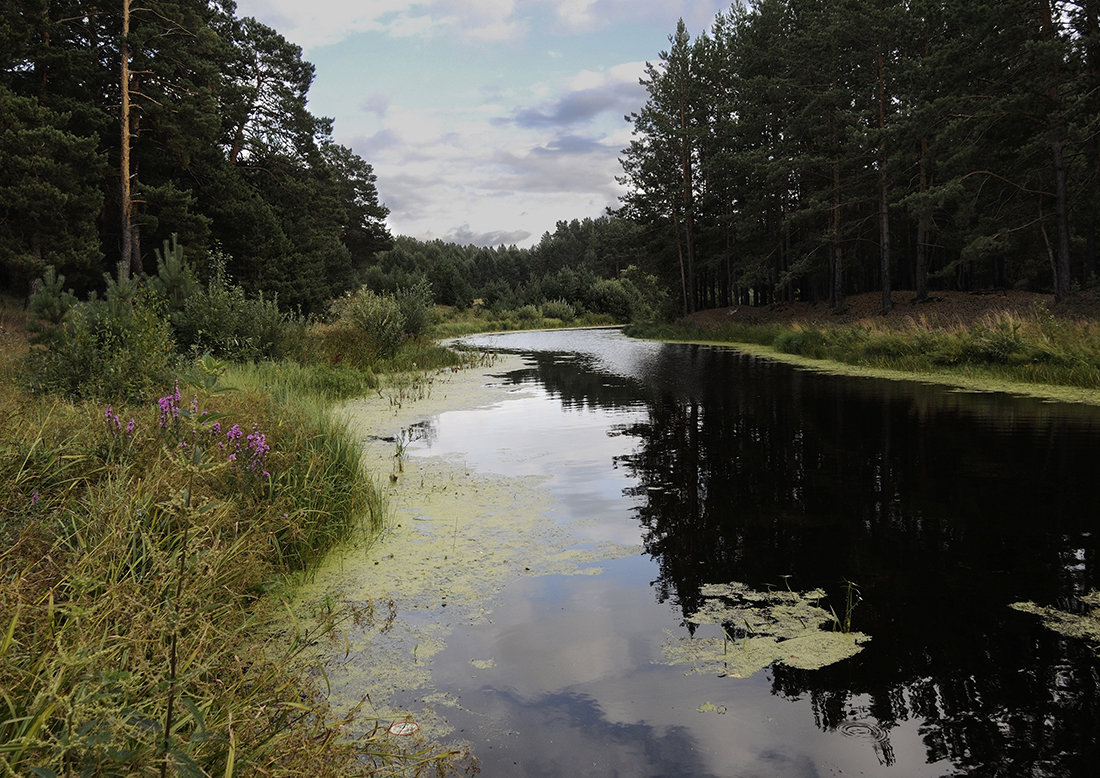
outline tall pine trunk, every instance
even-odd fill
[[[925,302],[928,297],[927,277],[928,271],[928,247],[930,236],[930,225],[931,219],[928,213],[927,205],[922,201],[918,208],[918,212],[915,278],[915,302]],[[919,165],[919,190],[922,197],[927,191],[930,183],[927,168],[927,161],[929,141],[927,137],[922,137],[921,142],[921,155]]]
[[[886,169],[885,130],[886,123],[885,66],[882,41],[877,50],[878,128],[881,133],[879,143],[879,216],[880,238],[880,271],[883,315],[888,314],[893,308],[891,280],[890,274],[891,262],[890,227],[887,173]]]
[[[130,162],[131,140],[130,109],[130,77],[129,64],[130,0],[122,0],[122,32],[120,48],[121,56],[120,84],[121,88],[120,131],[120,183],[121,187],[120,206],[121,227],[120,242],[120,263],[122,272],[128,277],[131,273],[133,248],[132,199]]]
[[[831,236],[832,246],[830,267],[831,271],[830,288],[830,299],[834,313],[842,313],[844,306],[843,275],[843,251],[840,238],[841,224],[840,173],[840,162],[838,154],[834,159],[833,166],[833,202],[831,218]]]

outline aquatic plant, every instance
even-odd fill
[[[754,590],[742,582],[702,585],[703,605],[686,619],[694,625],[719,625],[721,637],[697,637],[670,639],[664,646],[665,658],[672,664],[688,664],[694,671],[738,678],[747,677],[774,663],[802,669],[817,669],[850,657],[860,652],[870,637],[863,633],[850,631],[850,616],[854,601],[847,607],[847,622],[843,624],[818,604],[827,597],[822,589],[807,592]]]
[[[1038,616],[1046,627],[1068,637],[1086,640],[1097,654],[1100,655],[1100,591],[1094,590],[1077,598],[1080,607],[1076,613],[1048,606],[1041,606],[1031,602],[1013,602],[1010,607],[1016,610]]]

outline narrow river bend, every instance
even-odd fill
[[[349,630],[350,650],[329,668],[335,696],[355,700],[367,692],[379,718],[407,711],[433,738],[470,744],[485,776],[563,776],[1088,775],[1100,758],[1100,660],[1086,641],[1060,635],[1009,605],[1024,600],[1082,613],[1081,596],[1098,587],[1095,525],[1100,515],[1100,409],[925,385],[809,372],[726,348],[637,342],[611,329],[476,336],[470,345],[520,355],[494,373],[492,401],[448,410],[443,404],[401,429],[363,434],[364,444],[394,471],[392,502],[399,526],[372,550],[352,550],[317,581],[376,611],[373,623]],[[852,657],[812,670],[795,658],[748,675],[683,661],[682,648],[720,639],[723,652],[741,651],[759,627],[688,621],[707,601],[708,586],[736,582],[755,593],[824,591],[820,606],[871,639]]]

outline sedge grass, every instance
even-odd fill
[[[332,714],[306,668],[305,656],[344,616],[331,611],[306,625],[288,622],[278,594],[295,571],[310,571],[330,547],[382,520],[377,492],[360,467],[358,448],[319,398],[262,388],[269,376],[243,369],[224,378],[238,382],[239,391],[216,393],[182,390],[175,419],[153,404],[105,407],[30,395],[8,380],[0,386],[0,775],[345,775],[434,769],[453,755],[426,747],[402,756],[380,731],[352,737],[346,716]],[[270,445],[260,473],[226,454],[225,439],[208,434],[215,420],[262,432]]]
[[[845,325],[814,324],[795,322],[786,325],[738,323],[709,328],[681,324],[633,326],[626,330],[631,336],[665,340],[746,343],[768,347],[782,354],[931,376],[940,375],[994,382],[1012,382],[1091,389],[1100,389],[1100,330],[1095,323],[1056,319],[1041,305],[1029,316],[1009,313],[990,314],[974,322],[934,325],[920,317],[888,326],[873,319]]]

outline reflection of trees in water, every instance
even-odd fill
[[[1067,409],[995,395],[966,395],[913,384],[862,381],[805,373],[728,351],[669,347],[655,366],[655,378],[644,388],[650,418],[625,430],[639,439],[639,449],[620,461],[637,478],[638,518],[646,532],[646,548],[659,564],[658,598],[676,600],[686,615],[700,606],[699,585],[737,580],[759,587],[788,583],[797,590],[823,586],[840,612],[844,579],[859,583],[864,599],[855,612],[855,627],[874,636],[864,653],[839,665],[811,672],[778,667],[772,671],[774,692],[789,697],[810,696],[818,726],[832,731],[865,717],[887,732],[906,720],[919,719],[930,762],[948,758],[960,769],[986,774],[1066,775],[1081,771],[1099,755],[1095,735],[1100,724],[1096,657],[1083,645],[1045,631],[1032,619],[1005,607],[1014,600],[1029,599],[1071,607],[1071,595],[1097,585],[1096,549],[1098,418],[1093,409]],[[637,402],[634,382],[564,365],[546,354],[539,364],[542,379],[566,404],[612,406]],[[890,758],[888,738],[875,746],[885,764]]]

